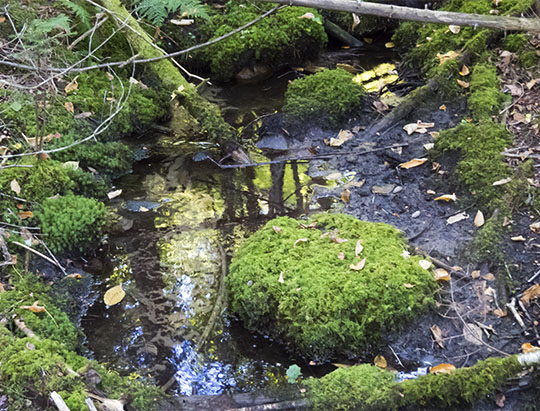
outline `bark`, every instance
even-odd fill
[[[195,86],[187,81],[169,59],[163,59],[147,64],[150,69],[171,92],[175,92],[182,103],[189,113],[200,126],[202,132],[211,139],[217,141],[233,138],[235,134],[233,128],[224,121],[219,108],[199,95]],[[154,46],[152,39],[129,13],[119,0],[100,0],[101,5],[109,11],[119,27],[121,22],[125,22],[129,27],[123,29],[122,33],[130,43],[138,57],[149,58],[165,55],[162,51]]]
[[[330,35],[342,43],[349,46],[354,47],[361,47],[365,44],[332,22],[325,18],[324,27],[329,35]]]
[[[484,15],[442,11],[425,9],[418,9],[407,7],[353,0],[268,0],[275,3],[306,7],[343,11],[359,14],[365,14],[388,18],[443,24],[490,28],[500,30],[522,31],[540,33],[540,19]]]

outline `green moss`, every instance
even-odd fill
[[[353,75],[341,69],[326,70],[295,80],[289,85],[285,95],[286,101],[283,111],[288,117],[290,121],[312,122],[316,124],[337,126],[344,121],[361,106],[365,94],[362,86],[353,81]]]
[[[322,25],[322,18],[316,10],[296,7],[288,7],[277,12],[238,34],[202,50],[199,56],[209,64],[213,79],[221,81],[228,81],[247,64],[263,63],[276,68],[283,64],[298,64],[306,59],[316,57],[326,44],[327,40],[326,34]],[[214,15],[202,29],[204,34],[208,37],[215,38],[225,34],[240,26],[249,22],[261,14],[260,4],[255,5],[251,3],[237,2],[230,2],[225,14]],[[308,12],[314,14],[314,19],[298,18]],[[272,7],[267,4],[262,7],[268,9]]]
[[[470,83],[471,94],[468,100],[469,107],[475,120],[490,119],[492,115],[497,115],[507,98],[505,94],[500,91],[500,86],[495,67],[492,63],[476,64],[472,72]]]
[[[534,67],[538,65],[538,56],[535,50],[530,50],[521,54],[519,58],[520,63],[522,67],[526,68],[530,68]]]
[[[393,374],[378,367],[366,364],[345,368],[339,368],[331,373],[319,379],[311,379],[305,382],[309,390],[309,397],[312,402],[314,409],[323,410],[392,410],[397,409],[398,395]]]
[[[507,230],[502,225],[501,219],[497,217],[492,217],[480,228],[472,243],[468,248],[467,257],[473,262],[478,263],[488,261],[494,265],[500,265],[504,260],[504,254],[502,248],[503,235]]]
[[[77,250],[81,252],[87,251],[99,238],[105,225],[105,206],[94,199],[90,199],[80,196],[69,195],[45,200],[36,214],[40,221],[45,243],[55,252],[61,252],[73,250]]]
[[[434,155],[449,151],[460,152],[460,159],[456,169],[459,180],[474,194],[479,206],[490,212],[502,204],[506,186],[492,186],[494,182],[510,176],[510,170],[503,160],[501,152],[512,143],[511,136],[503,125],[495,123],[491,120],[483,120],[477,124],[464,122],[456,127],[441,132],[435,143]]]
[[[504,49],[512,52],[516,52],[521,50],[525,47],[527,43],[527,39],[525,35],[523,34],[519,34],[515,33],[517,34],[511,34],[507,35],[503,42],[503,45]]]
[[[437,287],[430,272],[422,269],[418,263],[420,257],[403,258],[402,254],[408,245],[398,230],[386,224],[360,221],[350,216],[338,214],[320,214],[304,224],[318,222],[318,229],[301,229],[299,221],[285,217],[272,220],[243,244],[233,258],[227,280],[231,297],[231,309],[238,314],[249,329],[266,332],[295,344],[299,351],[308,356],[325,357],[340,353],[356,353],[370,344],[375,344],[382,334],[399,329],[433,302],[433,291]],[[328,235],[321,238],[322,233],[337,230],[337,236],[349,240],[342,243],[333,242]],[[350,265],[358,263],[365,256],[367,260],[362,271],[351,270]],[[356,240],[362,240],[363,250],[359,257],[355,257]],[[295,245],[296,240],[303,238],[308,240]],[[337,258],[340,252],[344,252],[344,259]],[[405,284],[415,285],[410,289]]]

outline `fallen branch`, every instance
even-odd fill
[[[38,251],[24,244],[20,243],[16,241],[13,241],[13,244],[15,244],[26,249],[27,250],[37,255],[42,258],[61,269],[61,270],[65,272],[62,266],[58,263],[57,262]]]
[[[499,30],[519,31],[532,32],[536,33],[540,32],[540,19],[534,18],[526,18],[463,13],[424,9],[420,9],[384,4],[353,0],[269,0],[270,2],[295,6],[308,7],[349,12],[357,14],[371,15],[388,18],[440,24],[454,25],[489,28]]]
[[[70,411],[69,407],[66,404],[62,398],[57,392],[54,391],[49,394],[51,400],[55,405],[58,409],[60,411]]]

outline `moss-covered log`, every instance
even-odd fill
[[[195,121],[199,123],[202,132],[211,139],[217,141],[233,137],[234,129],[224,121],[219,108],[199,95],[195,86],[187,81],[167,58],[147,64],[152,71],[171,92],[177,91],[178,98]],[[130,28],[123,31],[124,35],[141,58],[150,58],[162,56],[163,52],[154,46],[151,37],[142,28],[121,3],[120,0],[101,0],[100,3],[114,15],[118,22],[125,22]]]

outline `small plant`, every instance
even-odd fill
[[[294,384],[302,374],[301,369],[298,365],[294,364],[287,369],[286,373],[288,380],[289,384]]]
[[[202,4],[199,0],[134,0],[135,10],[144,18],[148,19],[154,25],[161,26],[169,14],[176,13],[192,17],[196,17],[205,19],[209,18],[208,12],[206,6]]]
[[[95,200],[73,195],[68,195],[48,199],[43,202],[37,216],[41,223],[42,232],[45,236],[45,242],[54,252],[60,252],[73,250],[86,251],[99,237],[105,224],[105,207],[102,203]]]
[[[303,78],[295,80],[289,85],[286,94],[286,103],[283,110],[292,121],[297,120],[308,122],[314,122],[321,125],[339,126],[340,122],[344,121],[361,106],[365,93],[363,87],[353,81],[353,75],[341,69],[325,70]]]

